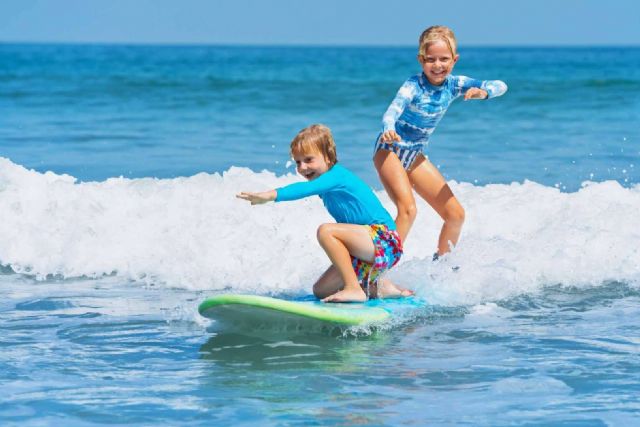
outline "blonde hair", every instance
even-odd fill
[[[457,51],[457,42],[454,34],[452,30],[445,26],[435,25],[437,26],[432,26],[423,31],[419,39],[419,55],[424,57],[430,45],[438,41],[444,41],[448,46],[451,52],[452,56],[456,57]]]
[[[303,129],[295,136],[290,145],[290,150],[292,157],[295,153],[306,154],[314,152],[320,152],[328,162],[331,167],[338,162],[337,157],[336,146],[330,130],[327,126],[320,124],[313,124]]]

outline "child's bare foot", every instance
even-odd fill
[[[363,290],[359,287],[356,289],[344,289],[333,294],[321,300],[324,302],[365,302],[367,299],[367,297]]]
[[[378,297],[383,299],[388,298],[397,298],[413,296],[415,294],[414,291],[400,287],[396,285],[390,281],[385,279],[380,279],[378,286]]]

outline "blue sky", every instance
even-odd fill
[[[414,45],[420,32],[429,25],[442,24],[452,26],[461,45],[640,45],[640,3],[636,0],[474,0],[386,0],[85,0],[0,0],[0,42],[59,42],[241,44],[354,45]]]

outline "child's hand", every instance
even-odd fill
[[[252,205],[263,204],[272,201],[276,199],[277,194],[276,190],[268,190],[270,191],[256,193],[248,192],[242,192],[236,195],[236,197],[245,200],[249,201]]]
[[[388,130],[382,133],[381,138],[380,138],[382,142],[389,143],[396,141],[401,141],[401,137],[397,134],[395,130]]]
[[[475,99],[484,99],[488,98],[488,92],[482,89],[473,87],[473,88],[468,89],[464,96],[464,100]]]

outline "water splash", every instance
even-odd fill
[[[283,176],[234,167],[221,174],[202,174],[172,179],[139,179],[113,178],[100,182],[79,183],[73,176],[34,172],[0,157],[0,263],[14,271],[41,279],[53,276],[62,278],[115,276],[140,283],[197,290],[296,295],[309,293],[313,281],[330,265],[315,239],[317,225],[331,220],[318,198],[253,207],[233,197],[238,191],[274,188],[300,179],[291,174]],[[405,248],[405,257],[388,276],[399,283],[415,289],[432,303],[453,306],[479,303],[537,291],[548,285],[591,286],[613,280],[634,284],[640,282],[640,236],[634,216],[640,208],[640,187],[625,188],[614,181],[585,183],[579,191],[567,193],[529,181],[507,185],[474,186],[468,183],[449,182],[468,212],[461,243],[452,254],[434,264],[431,259],[441,222],[428,205],[418,201],[419,214]],[[393,215],[394,207],[384,192],[376,193]]]

